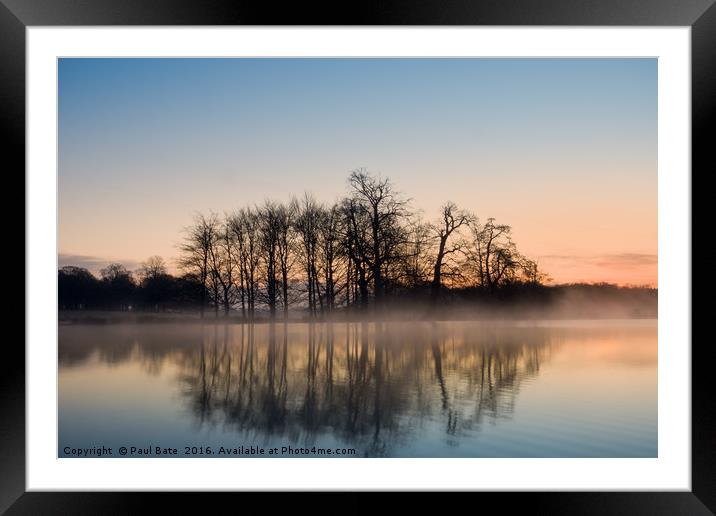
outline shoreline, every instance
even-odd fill
[[[379,318],[368,314],[364,317],[342,314],[331,317],[312,317],[295,315],[284,318],[282,314],[273,319],[262,313],[252,319],[240,315],[218,316],[211,314],[201,318],[198,312],[170,313],[118,312],[89,311],[85,312],[76,311],[59,311],[58,316],[58,326],[91,325],[151,324],[230,325],[284,323],[294,324],[301,323],[350,323],[365,322],[370,323],[383,322],[404,323],[427,322],[513,322],[582,320],[587,321],[622,320],[658,320],[657,314],[641,313],[637,314],[613,313],[595,314],[591,313],[527,313],[523,312],[507,313],[496,311],[469,316],[465,314],[439,315],[428,317],[424,313],[387,315]]]

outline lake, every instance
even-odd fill
[[[121,456],[120,447],[126,447],[130,456],[228,457],[265,455],[287,457],[326,456],[367,457],[657,457],[657,320],[597,320],[591,321],[322,323],[202,324],[154,324],[60,325],[59,330],[59,374],[58,455],[65,458],[105,447],[105,456]]]

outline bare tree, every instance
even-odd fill
[[[202,319],[207,306],[213,306],[217,318],[222,306],[226,317],[240,301],[242,315],[255,316],[256,302],[267,305],[273,319],[280,305],[286,320],[291,305],[307,303],[310,316],[329,314],[341,308],[368,307],[372,297],[376,309],[388,307],[388,299],[430,296],[433,306],[444,290],[467,287],[462,294],[483,298],[484,294],[515,286],[514,292],[540,292],[537,288],[547,277],[534,261],[521,254],[512,240],[510,227],[489,218],[483,226],[471,213],[451,202],[445,203],[436,222],[428,225],[412,212],[408,201],[398,194],[390,181],[360,169],[350,172],[348,179],[348,194],[331,205],[320,204],[309,193],[286,204],[267,200],[260,206],[240,209],[221,219],[214,213],[196,215],[184,232],[178,264],[185,274],[179,277],[170,276],[163,258],[156,256],[148,258],[136,272],[138,284],[121,264],[112,264],[101,271],[102,279],[93,286],[91,273],[59,272],[67,293],[61,300],[65,307],[78,308],[90,305],[126,310],[135,308],[161,310],[174,307],[199,307]],[[81,295],[70,289],[83,289]]]
[[[259,242],[261,254],[265,269],[266,287],[266,302],[268,306],[271,317],[275,318],[278,296],[277,279],[278,252],[280,227],[279,216],[279,205],[273,201],[267,200],[262,207],[258,210],[259,216]]]
[[[148,279],[152,279],[163,276],[167,274],[167,268],[166,263],[162,257],[156,255],[150,257],[140,265],[138,275],[141,282]]]
[[[288,316],[289,298],[288,290],[289,288],[289,275],[293,266],[294,258],[295,237],[294,218],[298,208],[298,203],[293,199],[288,206],[281,204],[276,207],[277,241],[278,262],[281,280],[282,302],[284,318]]]
[[[210,263],[212,279],[212,284],[216,284],[220,296],[215,302],[215,311],[218,312],[219,301],[224,309],[224,315],[228,317],[231,307],[235,300],[235,278],[239,260],[238,259],[234,243],[235,235],[231,228],[231,222],[227,216],[223,221],[218,224],[216,237],[210,249]]]
[[[448,247],[448,240],[459,231],[461,227],[466,226],[474,220],[474,216],[465,210],[459,209],[454,202],[448,202],[442,206],[440,221],[432,227],[438,243],[433,270],[433,277],[431,287],[431,297],[434,302],[439,298],[442,282],[443,270],[446,260],[449,256],[462,251],[465,247],[464,241],[459,240]]]
[[[381,249],[382,253],[384,295],[389,296],[405,285],[406,279],[404,273],[406,269],[406,262],[410,262],[414,252],[410,223],[411,215],[405,210],[401,210],[401,212],[391,217],[383,233]]]
[[[370,265],[372,272],[375,301],[380,304],[385,291],[384,276],[385,261],[391,251],[396,240],[393,236],[400,218],[406,215],[406,209],[407,201],[400,199],[389,180],[369,175],[363,168],[351,172],[348,180],[352,195],[358,206],[367,213],[370,225],[369,246],[370,258],[364,247],[363,257]]]
[[[486,288],[492,292],[501,284],[515,279],[522,259],[510,237],[512,227],[502,224],[497,224],[494,218],[489,218],[482,227],[477,223],[471,224],[472,234],[472,244],[469,254],[470,264],[475,271],[478,286]]]
[[[421,295],[429,289],[431,302],[435,302],[447,287],[474,286],[491,292],[515,282],[538,284],[544,279],[536,264],[519,253],[510,236],[511,228],[491,218],[482,226],[470,212],[449,201],[442,206],[440,217],[434,224],[426,224],[410,212],[409,202],[396,192],[390,180],[359,169],[348,174],[348,196],[326,207],[307,194],[286,204],[268,200],[260,207],[240,209],[221,221],[212,213],[208,216],[198,215],[186,231],[180,265],[201,287],[201,314],[210,300],[217,312],[222,305],[226,315],[239,301],[243,315],[254,316],[257,299],[266,304],[273,318],[281,305],[285,319],[292,304],[306,302],[311,316],[333,312],[343,304],[348,307],[358,304],[365,308],[374,297],[376,307],[386,306],[385,299],[400,295]],[[161,267],[161,263],[147,263],[147,270]]]
[[[260,260],[259,245],[259,221],[258,212],[250,208],[242,208],[231,217],[230,224],[234,237],[239,265],[239,287],[242,312],[245,316],[248,309],[249,316],[253,316],[255,309],[255,302],[257,290],[258,270]]]
[[[200,314],[203,319],[208,295],[208,288],[207,284],[210,277],[210,260],[211,250],[217,238],[218,219],[215,213],[211,213],[207,216],[198,213],[194,219],[194,223],[185,229],[185,237],[184,242],[180,247],[182,255],[179,261],[180,267],[197,278],[202,288],[200,308]]]
[[[369,245],[370,221],[368,213],[355,199],[350,198],[344,200],[341,207],[345,230],[344,237],[344,248],[349,261],[347,269],[347,291],[350,292],[350,285],[353,284],[353,300],[357,299],[361,307],[366,308],[368,301],[368,284],[370,280],[369,275],[372,268],[372,262],[369,252]]]
[[[538,261],[523,257],[521,267],[526,281],[531,284],[536,285],[552,280],[549,276],[540,270],[538,263]]]
[[[319,222],[319,236],[318,243],[320,264],[324,274],[324,292],[326,301],[325,306],[327,312],[332,312],[336,306],[336,279],[338,272],[338,262],[341,255],[340,249],[341,241],[341,219],[339,206],[334,204],[329,207],[321,210],[321,216]]]
[[[321,303],[320,288],[318,277],[318,250],[321,219],[321,207],[310,194],[306,193],[298,206],[294,226],[300,238],[301,260],[306,277],[309,312],[314,316],[317,312],[317,305]]]
[[[421,287],[430,280],[431,269],[433,268],[433,258],[431,245],[433,241],[431,227],[418,218],[414,220],[409,221],[406,231],[407,235],[406,250],[405,254],[406,258],[402,263],[404,270],[405,286],[411,289],[416,289]]]

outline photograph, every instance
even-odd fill
[[[67,458],[659,458],[658,383],[658,58],[642,57],[71,57],[57,58],[57,457]]]

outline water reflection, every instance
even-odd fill
[[[351,446],[363,449],[368,456],[386,456],[394,439],[405,439],[420,419],[432,417],[442,417],[446,434],[454,435],[481,423],[484,417],[510,417],[521,381],[539,372],[539,363],[548,356],[551,345],[544,331],[492,329],[476,335],[455,334],[439,324],[414,327],[364,323],[356,325],[309,324],[290,335],[288,325],[276,325],[214,328],[205,335],[196,354],[182,356],[180,380],[184,386],[183,393],[197,420],[201,423],[230,425],[238,431],[289,437],[290,441],[312,442],[317,434],[329,432]]]
[[[480,328],[440,324],[389,324],[385,323],[337,324],[280,324],[192,327],[169,331],[167,327],[114,327],[100,342],[84,339],[97,331],[91,327],[65,328],[59,355],[61,367],[72,367],[94,352],[97,359],[110,365],[136,359],[148,374],[159,375],[167,361],[177,366],[176,380],[181,388],[182,401],[194,417],[196,425],[220,425],[269,440],[273,435],[298,443],[313,443],[317,435],[329,433],[345,444],[362,449],[367,456],[388,456],[393,442],[409,439],[424,419],[441,419],[446,435],[456,436],[482,423],[484,418],[510,417],[514,409],[514,399],[523,381],[539,372],[540,363],[547,359],[555,342],[544,329],[496,327]]]

